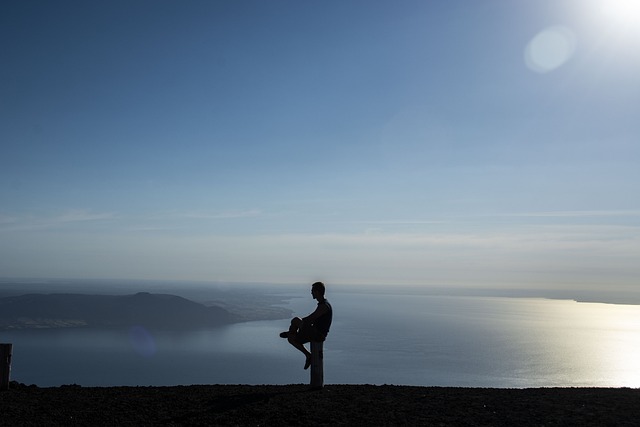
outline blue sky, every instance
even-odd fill
[[[333,283],[633,288],[640,276],[640,80],[640,9],[625,1],[365,1],[292,1],[3,1],[0,16],[0,276],[294,282],[321,279]]]

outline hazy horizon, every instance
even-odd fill
[[[301,298],[309,297],[309,283],[230,282],[209,281],[132,279],[84,279],[62,278],[14,278],[0,277],[0,297],[22,295],[31,293],[52,294],[66,293],[75,294],[132,295],[141,292],[177,295],[201,303],[215,301],[234,304],[246,313],[253,312],[259,313],[266,307],[279,303],[280,299],[279,295],[287,294],[296,295]],[[436,285],[416,284],[351,284],[326,282],[327,290],[329,298],[339,298],[343,293],[438,296],[494,297],[505,298],[533,298],[571,300],[578,302],[632,305],[640,305],[640,291],[634,286],[609,288],[591,287],[582,285],[570,286],[563,286],[557,283],[546,286],[478,286],[478,284],[453,286],[445,284]]]
[[[0,277],[193,281],[235,283],[311,283],[316,280],[342,284],[563,289],[605,292],[636,291],[640,272],[640,122],[637,118],[640,101],[640,9],[637,2],[623,0],[457,1],[244,1],[9,1],[5,2],[0,20],[0,117]]]

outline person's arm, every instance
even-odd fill
[[[320,317],[324,314],[328,312],[329,308],[326,304],[319,304],[314,312],[307,316],[302,319],[304,322],[308,322],[313,323],[316,319]]]

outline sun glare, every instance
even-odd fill
[[[595,12],[603,22],[611,31],[640,38],[640,0],[603,0],[596,3],[597,6]]]
[[[601,5],[603,14],[615,23],[622,25],[636,25],[640,24],[640,0],[608,0]]]

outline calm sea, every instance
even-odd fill
[[[335,314],[331,333],[325,345],[325,384],[395,384],[433,386],[512,387],[591,386],[606,387],[640,387],[640,306],[603,304],[544,299],[342,293],[333,293],[330,298]],[[216,329],[184,333],[152,333],[139,326],[120,332],[69,330],[0,333],[0,342],[14,343],[12,379],[23,383],[44,386],[75,384],[87,386],[208,384],[284,384],[308,382],[309,372],[303,370],[304,357],[277,335],[289,325],[287,320],[242,323]],[[315,302],[308,297],[290,299],[288,305],[296,314],[305,315],[315,309]]]

